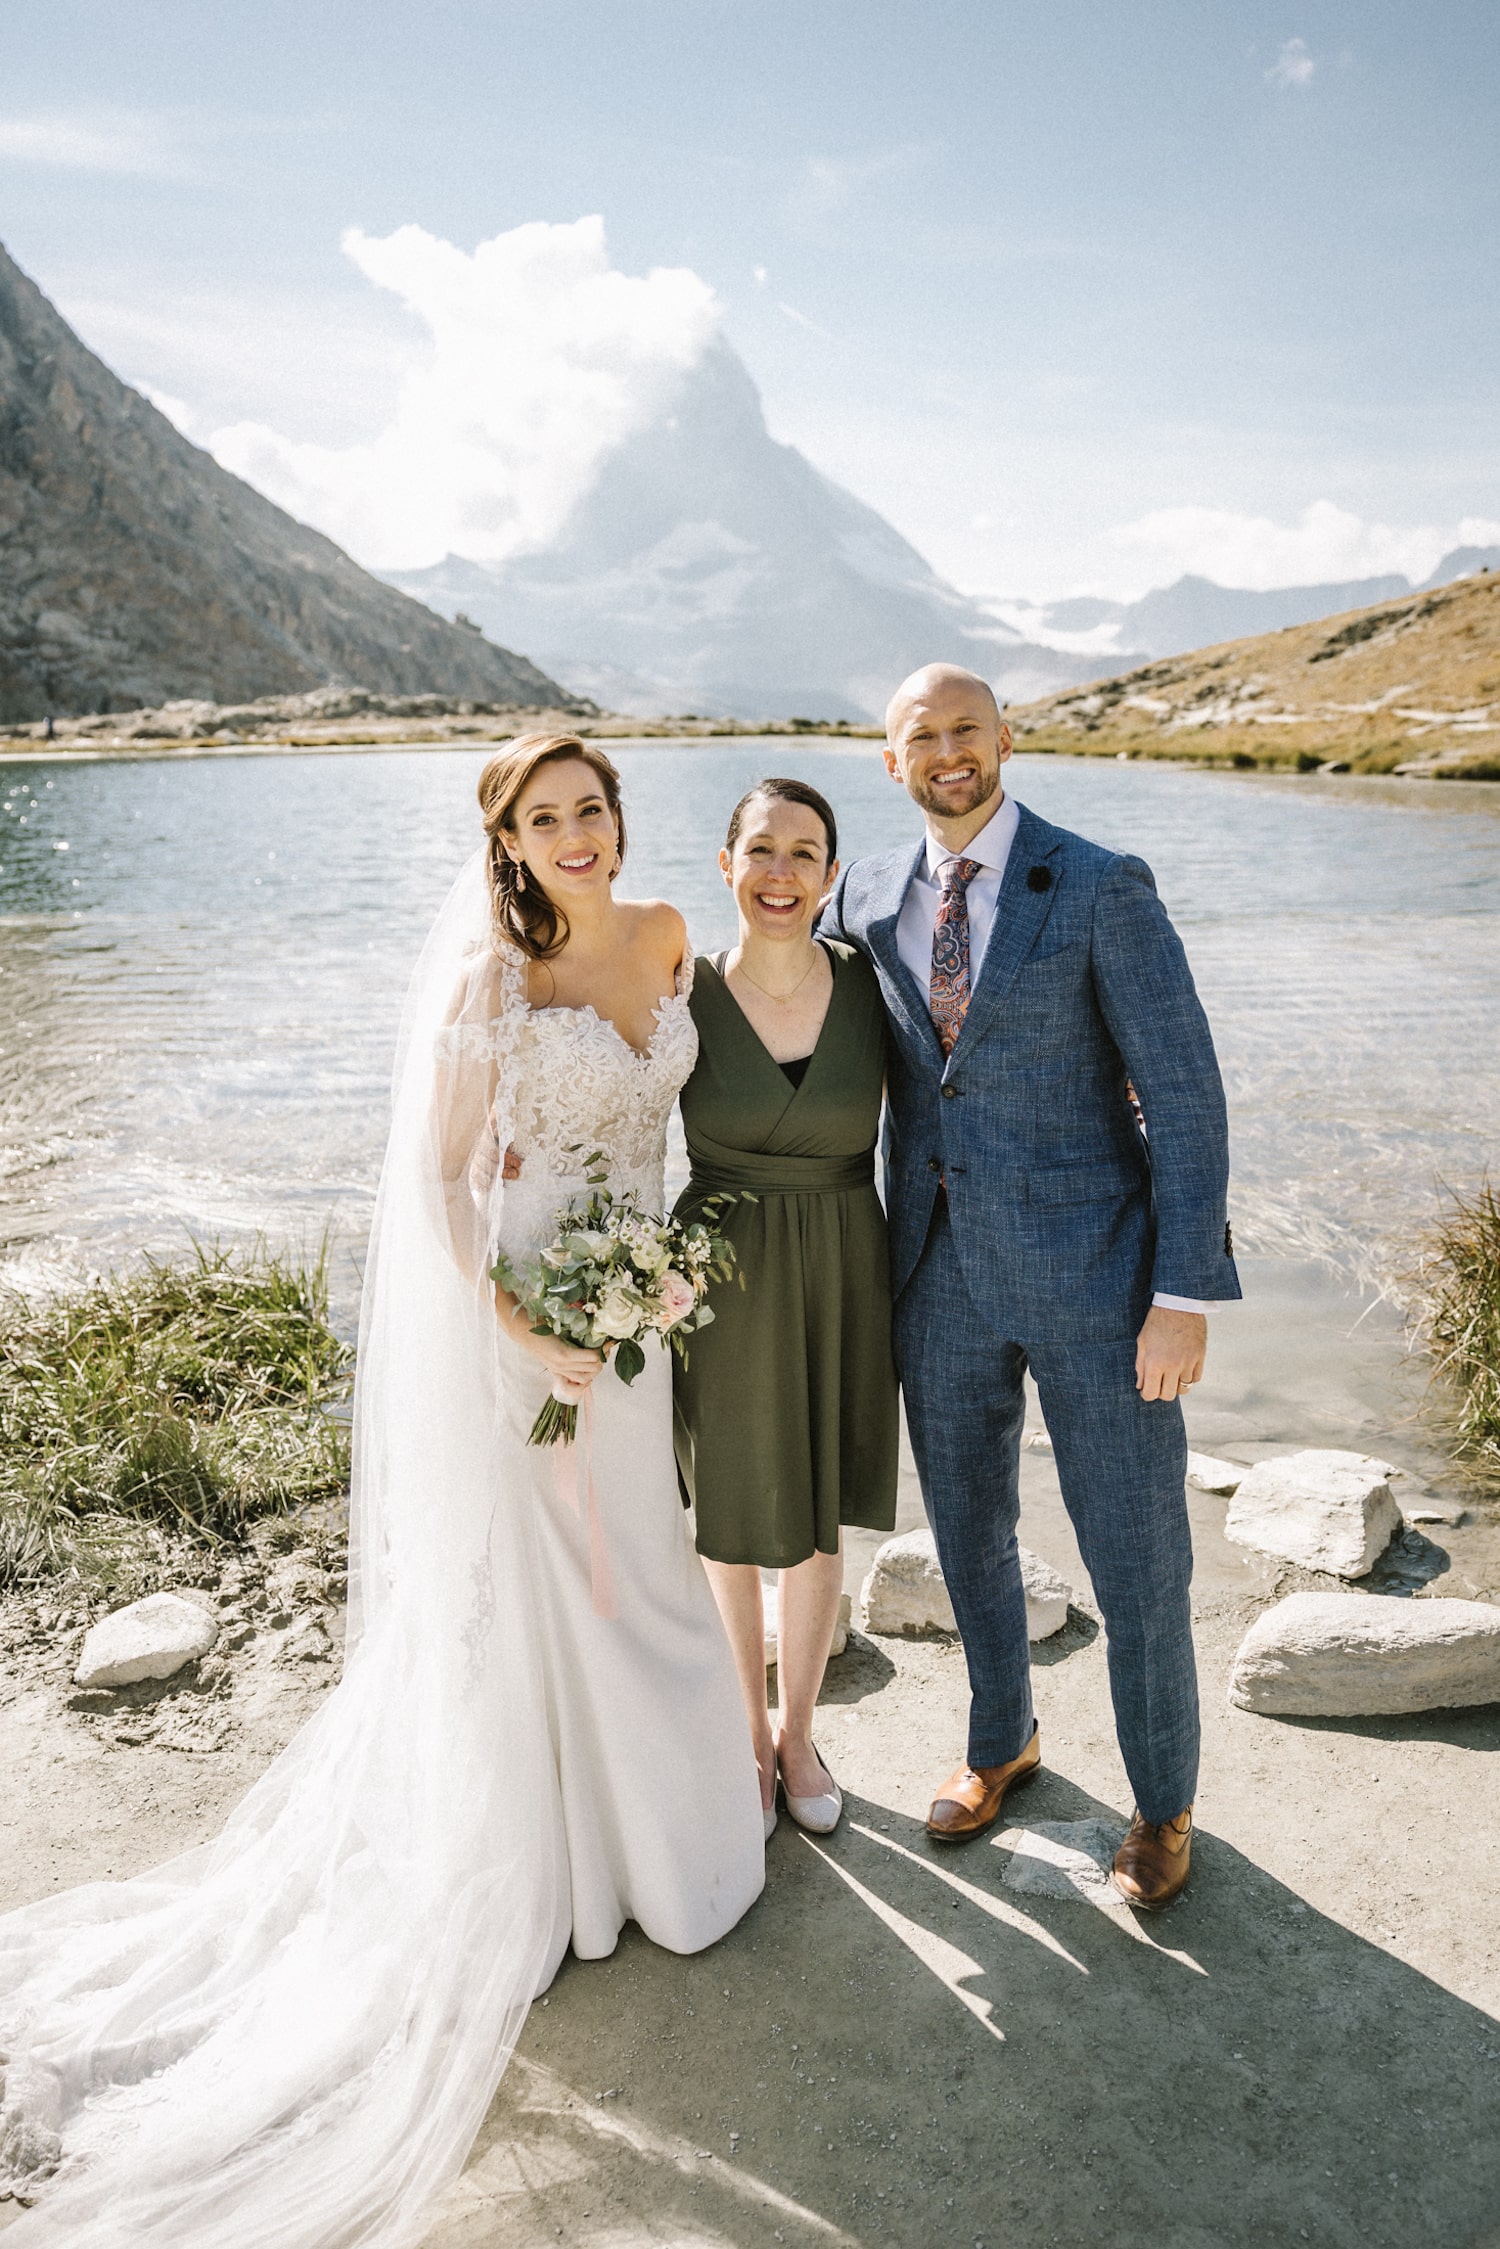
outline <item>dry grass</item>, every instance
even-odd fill
[[[41,1306],[12,1298],[0,1348],[0,1591],[60,1578],[91,1598],[130,1599],[179,1573],[185,1555],[234,1541],[257,1517],[336,1497],[348,1486],[348,1429],[337,1409],[348,1394],[353,1356],[328,1323],[326,1257],[304,1266],[259,1249],[245,1256],[200,1249],[188,1265],[155,1265]]]
[[[1472,1197],[1455,1196],[1432,1241],[1422,1274],[1421,1306],[1439,1372],[1453,1386],[1458,1402],[1457,1434],[1460,1456],[1489,1472],[1500,1471],[1500,1192],[1487,1180]]]

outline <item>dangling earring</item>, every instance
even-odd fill
[[[622,854],[617,849],[609,878],[612,882],[620,871],[623,863]]]
[[[515,886],[519,893],[524,893],[527,887],[526,880],[526,874],[524,864],[520,862],[515,862],[516,869]]]

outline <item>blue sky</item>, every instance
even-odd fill
[[[49,0],[0,22],[0,238],[118,372],[169,397],[195,436],[251,424],[289,447],[374,446],[432,342],[418,313],[339,246],[348,228],[377,241],[410,226],[465,253],[524,224],[602,216],[613,272],[689,268],[761,387],[772,428],[881,509],[960,584],[1003,595],[1139,591],[1190,566],[1242,584],[1426,567],[1456,534],[1500,537],[1499,10],[1492,0],[1310,5],[978,0],[554,0],[551,5],[255,0]]]

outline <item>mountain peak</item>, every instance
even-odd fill
[[[452,556],[431,569],[390,573],[393,582],[450,613],[460,608],[508,639],[521,641],[576,685],[627,711],[691,710],[745,717],[878,717],[899,678],[920,663],[943,659],[970,665],[1010,694],[1033,693],[1077,676],[1077,663],[1034,645],[946,583],[885,519],[769,433],[756,384],[722,335],[709,343],[659,414],[603,458],[589,487],[545,549],[491,564]]]

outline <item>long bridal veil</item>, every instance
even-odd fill
[[[37,2201],[13,2228],[14,2249],[393,2249],[419,2240],[434,2196],[463,2163],[546,1965],[567,1880],[548,1807],[556,1786],[527,1585],[526,1517],[497,1486],[504,1351],[483,1279],[489,1226],[453,1156],[475,1145],[503,1059],[482,852],[466,867],[435,924],[411,985],[398,1052],[393,1123],[368,1256],[356,1391],[349,1648],[342,1683],[210,1842],[144,1876],[62,1893],[0,1919],[0,2185]]]

